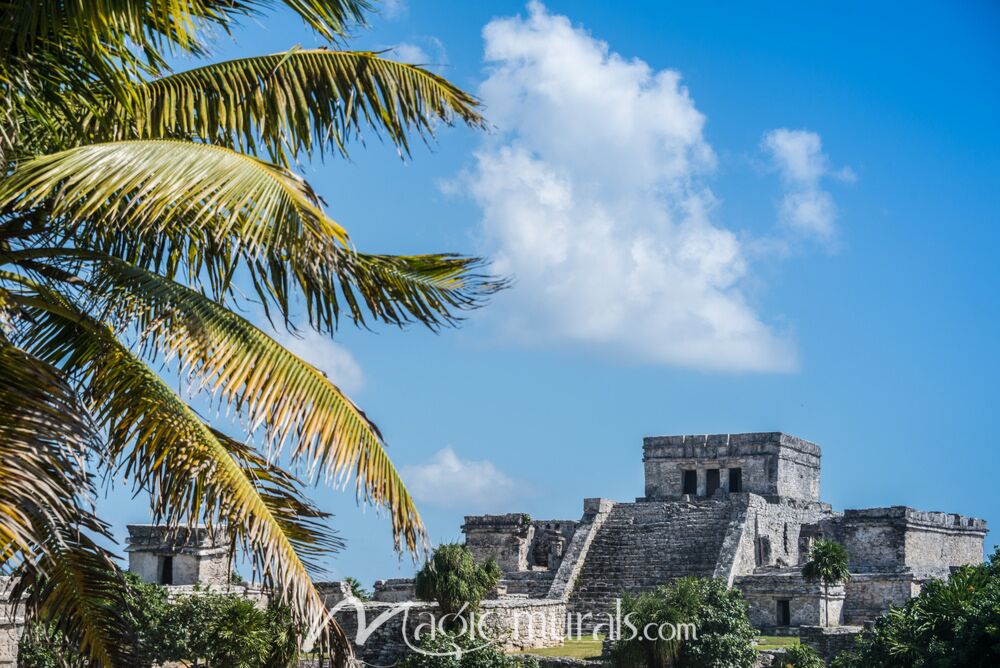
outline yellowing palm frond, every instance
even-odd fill
[[[178,356],[181,367],[197,380],[196,388],[206,388],[234,406],[245,417],[251,430],[261,427],[266,435],[269,450],[279,451],[290,441],[295,459],[305,462],[310,469],[324,472],[327,478],[343,480],[351,473],[355,476],[359,493],[391,515],[396,542],[414,551],[421,542],[423,529],[416,507],[386,452],[379,431],[359,408],[324,374],[284,348],[245,319],[191,289],[143,270],[110,260],[100,266],[95,288],[129,324],[137,327],[142,337],[152,340],[160,351]]]
[[[44,359],[50,359],[84,384],[98,425],[109,433],[109,459],[122,462],[125,476],[150,492],[155,521],[162,521],[170,526],[202,520],[209,524],[227,523],[236,540],[244,543],[274,594],[292,609],[297,618],[314,622],[324,617],[325,605],[310,580],[308,568],[297,553],[295,541],[302,537],[300,524],[288,522],[293,507],[287,504],[287,495],[276,494],[274,484],[262,488],[248,475],[259,470],[252,460],[247,468],[245,448],[231,448],[234,443],[220,437],[143,362],[122,345],[108,328],[65,303],[58,305],[52,295],[16,298],[27,308],[33,309],[38,324],[32,335],[32,348]],[[340,651],[350,651],[340,642]]]
[[[292,253],[331,238],[345,243],[346,232],[322,213],[317,197],[302,179],[283,169],[225,148],[177,141],[126,141],[84,146],[24,161],[0,185],[0,207],[22,212],[46,204],[50,215],[79,226],[102,223],[118,229],[163,234],[180,225],[206,228],[205,241],[217,241],[237,234],[253,255],[268,244]]]

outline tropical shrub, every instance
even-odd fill
[[[856,640],[853,648],[838,655],[831,664],[837,668],[859,668],[873,666],[900,668],[934,667],[939,668],[985,668],[1000,665],[1000,546],[985,564],[959,567],[947,580],[932,580],[924,585],[919,595],[876,619],[873,628],[862,632]]]
[[[774,664],[775,668],[825,668],[825,663],[816,651],[811,646],[799,644],[800,645],[792,645],[784,649],[784,653],[777,658]]]
[[[616,668],[713,668],[720,665],[735,668],[753,668],[758,655],[751,645],[756,632],[749,622],[746,603],[739,591],[728,587],[724,581],[716,579],[688,577],[639,595],[623,597],[622,612],[640,632],[632,639],[628,628],[622,629],[622,637],[615,642],[612,649],[612,665]],[[683,633],[664,633],[669,639],[647,639],[642,632],[649,623],[657,627],[664,624],[693,624],[696,631],[690,639],[683,639]]]
[[[128,585],[126,601],[129,607],[122,616],[129,623],[122,636],[131,638],[135,645],[129,652],[138,659],[130,668],[148,668],[168,662],[196,663],[207,668],[286,668],[297,665],[302,634],[285,606],[274,604],[261,611],[248,599],[234,595],[202,594],[182,597],[170,604],[162,587],[144,583],[126,573]],[[23,633],[19,646],[18,668],[89,668],[90,664],[55,627],[35,622]]]
[[[465,545],[454,543],[439,545],[428,561],[416,575],[415,588],[416,596],[423,600],[437,602],[443,615],[449,616],[476,611],[483,597],[494,588],[503,574],[494,560],[490,559],[482,563],[476,563],[472,554]]]
[[[141,581],[138,577],[130,573],[117,572],[113,574],[121,583],[119,607],[124,626],[121,630],[121,638],[130,645],[129,653],[133,656],[135,668],[149,667],[162,660],[164,644],[169,631],[166,621],[169,611],[166,591],[161,587]],[[33,622],[29,624],[19,640],[18,663],[19,668],[74,668],[90,665],[73,643],[68,642],[65,636],[54,623]]]

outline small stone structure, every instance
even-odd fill
[[[861,624],[916,595],[928,577],[946,577],[954,567],[982,562],[986,522],[954,514],[919,511],[901,506],[837,512],[820,500],[820,446],[782,432],[647,437],[643,443],[645,494],[631,503],[587,498],[582,519],[534,521],[521,513],[465,517],[466,544],[478,559],[495,558],[505,573],[501,585],[509,592],[567,602],[569,630],[588,630],[603,620],[614,599],[626,592],[639,593],[687,575],[722,578],[742,591],[749,604],[752,623],[760,629],[790,632],[807,625]],[[852,579],[844,586],[824,588],[801,577],[801,568],[813,543],[821,537],[836,540],[848,549]],[[542,527],[558,527],[558,548]]]
[[[209,529],[203,526],[170,528],[156,525],[128,525],[127,551],[129,558],[129,570],[145,582],[163,585],[225,584],[229,582],[230,570],[229,545],[224,527]]]

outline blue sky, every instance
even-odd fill
[[[355,48],[394,48],[399,59],[426,63],[486,100],[491,133],[444,127],[432,148],[418,147],[408,162],[373,137],[347,161],[329,159],[302,168],[359,248],[380,252],[452,251],[490,256],[515,285],[455,331],[341,331],[335,343],[311,337],[294,348],[336,378],[380,425],[417,499],[434,542],[459,540],[463,513],[525,511],[537,517],[577,518],[585,496],[629,500],[642,493],[641,440],[643,435],[782,430],[823,446],[822,497],[839,509],[898,504],[975,515],[1000,528],[996,434],[1000,271],[995,256],[1000,236],[1000,135],[995,118],[1000,105],[1000,10],[994,3],[771,3],[767,8],[733,3],[557,2],[528,6],[520,2],[454,3],[396,0],[351,45]],[[328,564],[333,578],[352,575],[365,582],[412,573],[412,561],[392,555],[388,521],[356,507],[352,494],[312,489],[349,546]],[[250,24],[216,46],[218,60],[316,44],[292,16],[279,13]],[[147,521],[143,504],[123,504],[115,494],[108,510],[120,533],[126,522]]]

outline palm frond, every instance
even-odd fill
[[[97,424],[108,433],[108,458],[122,461],[124,475],[150,493],[154,520],[172,526],[202,520],[211,526],[224,522],[249,549],[259,572],[264,574],[272,591],[292,609],[297,618],[313,625],[324,618],[325,606],[312,584],[307,567],[296,552],[293,536],[288,535],[287,507],[277,507],[270,501],[216,434],[157,374],[118,341],[110,329],[49,292],[40,291],[37,296],[14,295],[21,304],[36,311],[30,347],[42,358],[56,363],[85,386]],[[339,651],[351,651],[338,642]]]
[[[355,475],[359,496],[390,513],[396,545],[416,550],[423,539],[423,527],[414,503],[387,454],[379,430],[347,396],[319,370],[293,354],[242,317],[193,290],[155,274],[109,258],[97,270],[93,288],[112,308],[112,318],[134,327],[161,352],[178,357],[180,366],[198,382],[194,389],[206,389],[233,405],[246,419],[251,430],[263,428],[270,452],[278,452],[290,442],[294,458],[329,478],[344,481],[349,474]]]
[[[0,426],[0,569],[16,568],[17,583],[12,594],[15,600],[26,594],[29,614],[57,625],[82,652],[102,665],[129,665],[127,635],[114,601],[120,586],[116,568],[108,553],[94,542],[92,536],[110,539],[108,529],[85,507],[92,503],[94,491],[86,467],[86,458],[95,446],[97,433],[72,389],[57,370],[7,343],[0,343]]]
[[[125,141],[83,146],[22,162],[0,185],[0,207],[15,211],[29,210],[45,202],[50,215],[80,226],[101,224],[123,230],[165,233],[180,224],[195,227],[214,222],[210,236],[217,240],[236,234],[254,254],[268,244],[292,253],[331,239],[346,242],[346,232],[322,213],[315,193],[302,179],[283,169],[225,148],[177,141]]]
[[[92,490],[86,473],[85,460],[95,441],[97,432],[73,391],[56,370],[4,340],[0,340],[0,412],[0,424],[0,569],[15,555],[32,555],[45,548],[46,530],[38,525],[39,516],[64,525],[78,518],[80,505]],[[4,302],[12,301],[7,293]]]
[[[45,48],[68,38],[83,37],[115,57],[122,57],[122,52],[133,46],[153,59],[160,59],[164,51],[179,50],[197,53],[204,52],[206,36],[215,31],[228,31],[239,19],[257,14],[262,10],[277,5],[287,5],[325,39],[333,40],[342,36],[351,23],[362,23],[370,5],[366,0],[22,0],[12,0],[0,6],[0,52],[19,53]]]
[[[138,88],[140,103],[131,108],[112,106],[107,114],[92,120],[96,128],[116,128],[113,139],[188,137],[255,153],[260,145],[274,162],[284,164],[302,152],[309,155],[331,149],[345,153],[348,141],[361,136],[365,125],[385,134],[394,144],[409,152],[409,132],[431,137],[436,123],[450,123],[456,118],[473,127],[485,125],[476,99],[441,77],[420,67],[383,58],[378,53],[315,49],[294,51],[217,63],[156,79]]]
[[[90,538],[83,528],[108,536],[107,527],[92,516],[86,516],[83,522],[68,526],[39,523],[49,529],[42,552],[37,559],[28,560],[16,571],[17,581],[11,595],[18,600],[24,597],[29,616],[45,622],[62,631],[72,646],[101,666],[121,666],[136,665],[132,657],[131,630],[122,614],[121,596],[124,585],[120,571],[109,553]]]

